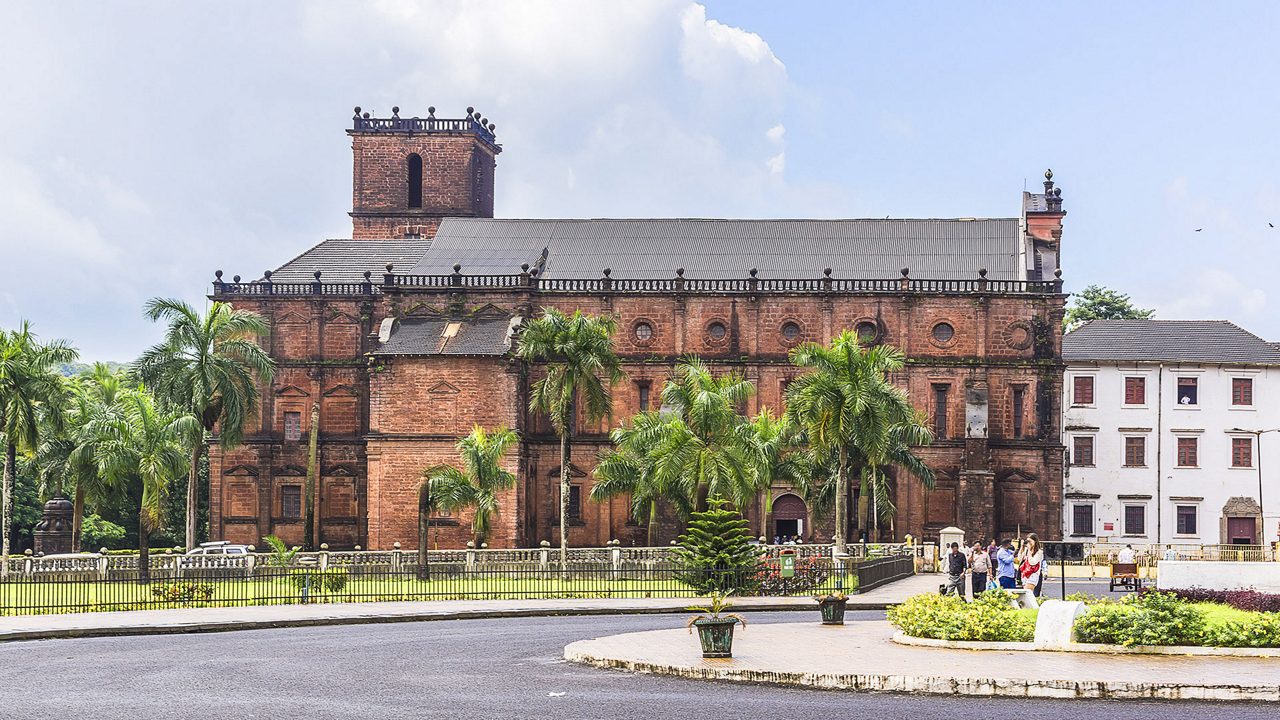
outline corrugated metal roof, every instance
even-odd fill
[[[468,320],[454,320],[446,318],[408,318],[397,322],[388,340],[374,355],[503,355],[509,350],[511,317],[501,316]],[[451,337],[446,331],[454,323],[458,324]]]
[[[322,242],[275,270],[272,275],[272,281],[284,283],[313,281],[315,270],[321,271],[323,282],[362,282],[364,271],[371,271],[373,282],[380,283],[387,264],[393,264],[399,272],[406,272],[423,257],[432,241],[425,239],[370,240],[333,239]]]
[[[1095,320],[1066,334],[1063,339],[1063,359],[1068,362],[1096,361],[1229,363],[1234,364],[1280,364],[1280,348],[1227,321],[1125,320]]]
[[[450,274],[455,263],[462,265],[464,274],[513,274],[525,263],[537,268],[544,247],[549,254],[542,275],[548,278],[597,278],[608,267],[615,278],[658,279],[673,277],[677,268],[685,268],[685,277],[703,279],[746,277],[751,268],[758,269],[760,278],[800,279],[820,276],[830,266],[836,278],[893,278],[906,266],[914,277],[929,279],[972,279],[984,267],[992,280],[1026,280],[1026,272],[1018,264],[1021,239],[1018,219],[711,220],[681,219],[512,220],[445,218],[424,257],[408,272],[427,275]]]

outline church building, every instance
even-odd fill
[[[494,125],[470,107],[462,118],[372,116],[357,109],[348,133],[353,149],[352,237],[326,240],[252,281],[217,276],[211,297],[263,315],[272,327],[267,343],[279,369],[263,393],[260,416],[239,448],[211,447],[210,537],[260,545],[265,534],[302,542],[309,436],[318,422],[318,533],[331,548],[408,549],[418,546],[422,470],[441,463],[459,463],[455,444],[475,426],[514,428],[521,439],[505,460],[518,485],[504,494],[487,543],[493,547],[524,547],[558,539],[560,447],[547,419],[527,412],[530,382],[540,372],[513,355],[521,325],[547,307],[614,316],[619,330],[614,340],[628,378],[614,387],[613,422],[579,423],[573,448],[569,513],[570,545],[644,544],[647,529],[631,519],[627,499],[591,502],[592,473],[612,426],[658,403],[662,385],[680,358],[696,354],[718,371],[738,371],[757,387],[745,411],[783,410],[785,388],[801,371],[788,363],[787,352],[802,341],[824,342],[848,328],[870,343],[890,343],[905,352],[908,365],[893,378],[928,417],[937,439],[917,452],[937,474],[936,488],[927,491],[906,473],[896,473],[892,491],[898,513],[877,539],[930,538],[953,524],[975,538],[1034,531],[1056,539],[1062,515],[1062,362],[1061,191],[1046,172],[1043,193],[1023,193],[1018,214],[1002,218],[753,220],[745,219],[494,219],[497,143]],[[745,511],[756,533],[830,541],[833,519],[814,514],[791,488],[780,485]],[[461,547],[470,537],[468,512],[430,517],[432,546]],[[664,521],[658,542],[668,543],[679,527]],[[859,538],[858,515],[852,512],[847,537]]]

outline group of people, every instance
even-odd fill
[[[1021,587],[1032,592],[1039,597],[1043,583],[1045,561],[1043,549],[1035,533],[1027,535],[1025,541],[1017,544],[1011,539],[1003,539],[998,543],[992,540],[988,546],[984,541],[975,542],[969,549],[962,549],[958,543],[952,542],[944,559],[948,580],[942,589],[943,594],[954,593],[963,598],[966,594],[964,586],[966,574],[970,579],[973,596],[990,589],[1013,589]]]
[[[803,544],[803,539],[798,535],[793,536],[775,535],[772,545],[798,545]]]

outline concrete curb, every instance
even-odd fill
[[[379,615],[375,614],[271,619],[202,621],[165,623],[20,630],[0,630],[0,643],[52,639],[205,633],[284,628],[483,619],[538,617],[667,614],[689,613],[685,606],[662,607],[621,606],[541,608],[531,607],[524,608],[442,611]],[[736,611],[746,613],[792,611],[816,612],[816,605],[789,603],[761,604],[738,607]],[[847,611],[881,611],[896,603],[873,602],[857,604],[851,601],[847,606]],[[697,598],[688,600],[691,605]]]
[[[879,674],[834,674],[762,670],[732,667],[733,660],[703,660],[704,666],[681,666],[597,656],[587,651],[584,646],[593,641],[582,641],[567,646],[563,655],[566,660],[595,667],[695,679],[778,685],[830,690],[1026,698],[1199,700],[1271,702],[1280,701],[1280,685],[1181,685],[1116,681],[1008,680]]]
[[[957,641],[909,636],[899,631],[893,635],[892,642],[902,645],[975,651],[1028,651],[1093,653],[1115,655],[1158,655],[1275,658],[1280,658],[1280,648],[1243,648],[1200,646],[1127,646],[1089,643],[1073,643],[1070,648],[1041,648],[1030,642],[1005,642]]]

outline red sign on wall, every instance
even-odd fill
[[[1114,529],[1114,523],[1104,523],[1104,531],[1113,531]]]

